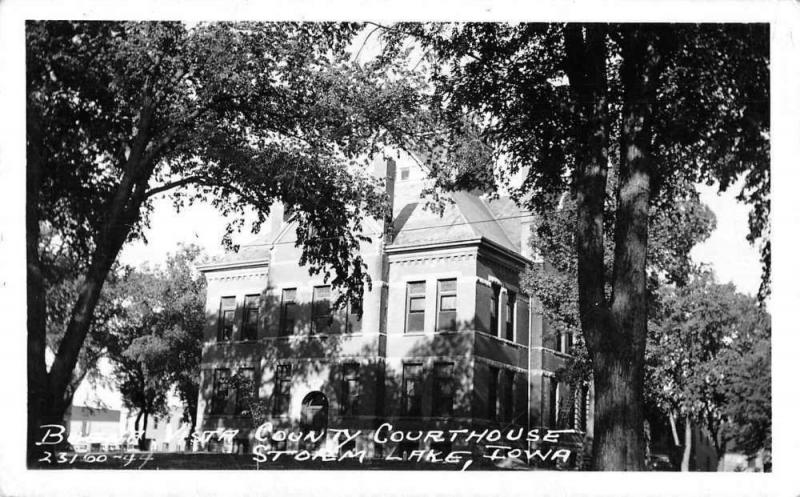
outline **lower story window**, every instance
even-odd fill
[[[506,374],[506,378],[504,396],[504,420],[511,423],[514,419],[514,394],[515,372],[507,369]]]
[[[422,392],[422,365],[418,363],[403,364],[403,377],[402,392],[403,414],[410,416],[421,416]]]
[[[291,364],[280,364],[276,369],[274,384],[273,401],[273,415],[277,416],[288,413],[290,397],[291,373]]]
[[[255,380],[254,368],[242,368],[237,371],[236,396],[236,414],[242,414],[249,410],[251,401],[256,397],[257,387]]]
[[[356,415],[358,412],[358,408],[360,392],[359,377],[359,366],[356,362],[343,365],[340,406],[340,411],[343,416],[350,415]]]
[[[434,364],[434,377],[433,416],[448,417],[452,415],[453,411],[453,396],[454,398],[453,385],[454,381],[453,374],[454,364],[441,362]]]
[[[498,416],[498,394],[499,370],[497,367],[491,366],[489,368],[489,379],[487,405],[487,418],[491,420],[497,420]]]
[[[230,380],[230,369],[224,368],[214,370],[211,405],[211,414],[222,414],[226,412],[230,393],[230,388],[229,384]]]

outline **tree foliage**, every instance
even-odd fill
[[[542,304],[543,315],[552,333],[573,335],[573,350],[567,366],[558,373],[562,380],[574,387],[591,383],[591,363],[581,331],[578,302],[577,257],[573,248],[576,217],[575,202],[566,197],[559,209],[537,215],[532,228],[531,247],[544,262],[533,266],[524,274],[523,287]],[[648,282],[651,310],[659,309],[659,290],[665,286],[685,285],[695,266],[690,256],[691,249],[709,237],[716,225],[715,215],[700,201],[697,192],[688,185],[679,198],[674,198],[662,208],[653,207],[649,238],[651,242],[649,249]],[[613,270],[613,244],[607,241],[605,252],[605,271],[609,276]]]
[[[126,269],[117,282],[107,286],[115,295],[124,311],[117,326],[102,336],[114,367],[114,374],[126,407],[147,415],[162,415],[167,413],[169,398],[174,389],[184,404],[184,418],[195,426],[205,314],[205,279],[192,267],[200,256],[200,249],[189,245],[168,258],[164,269]]]
[[[733,441],[736,448],[751,454],[771,446],[770,341],[771,326],[769,315],[759,307],[755,299],[738,293],[732,284],[717,284],[710,272],[699,272],[686,286],[664,287],[659,290],[659,308],[651,318],[647,363],[648,399],[664,413],[679,419],[687,419],[711,431],[719,454],[725,452],[728,441]]]
[[[753,205],[749,240],[761,237],[765,270],[761,295],[767,294],[769,274],[769,37],[765,25],[553,24],[460,23],[434,24],[405,23],[386,28],[390,52],[399,50],[410,36],[431,56],[434,91],[430,100],[433,113],[449,124],[451,135],[436,146],[446,150],[457,148],[466,123],[483,130],[482,140],[496,152],[484,167],[494,170],[497,164],[506,175],[521,174],[524,178],[514,195],[524,205],[541,213],[555,208],[568,188],[576,205],[574,244],[577,261],[577,298],[579,319],[594,371],[596,402],[594,461],[596,469],[643,469],[644,449],[642,404],[647,327],[649,226],[653,207],[663,207],[688,184],[717,181],[723,190],[743,175],[745,186],[739,197]],[[457,173],[432,169],[443,188],[452,186]],[[612,271],[608,275],[606,255],[609,242],[613,247]]]
[[[46,300],[48,312],[46,317],[48,353],[54,355],[64,335],[74,301],[74,297],[82,282],[80,273],[77,269],[77,261],[46,225],[42,232],[40,253],[42,258],[43,275],[46,282]],[[98,302],[94,320],[88,333],[86,341],[80,353],[72,379],[65,394],[65,398],[70,402],[81,383],[87,380],[93,383],[104,380],[97,367],[99,360],[107,355],[104,336],[116,326],[124,312],[119,299],[115,297],[115,292],[118,272],[115,268],[109,276],[109,287]]]
[[[570,75],[568,46],[571,28],[585,37],[592,28],[601,28],[607,90],[603,96],[611,114],[608,138],[609,160],[616,163],[621,152],[623,90],[622,45],[627,34],[652,32],[660,39],[650,55],[658,60],[659,70],[653,104],[652,151],[657,163],[653,187],[657,205],[695,182],[717,183],[723,192],[743,177],[738,199],[751,205],[748,241],[761,244],[764,277],[760,296],[769,294],[770,173],[769,168],[769,38],[766,24],[576,25],[516,23],[403,23],[385,27],[389,53],[400,52],[409,38],[427,49],[432,86],[431,111],[448,124],[450,138],[436,143],[454,152],[463,147],[465,135],[476,150],[489,146],[493,152],[481,162],[452,161],[431,163],[440,185],[450,189],[465,187],[452,179],[478,174],[484,188],[491,188],[506,178],[522,172],[524,181],[511,192],[529,207],[548,212],[566,188],[576,188],[574,172],[589,146],[574,133],[582,117],[571,91],[590,82]],[[598,54],[587,54],[586,64],[597,59]],[[485,175],[487,168],[496,172],[488,182]],[[473,135],[476,128],[480,130],[480,141]],[[617,192],[608,190],[611,201]]]
[[[369,69],[352,62],[348,48],[359,26],[347,23],[202,23],[190,26],[177,22],[110,22],[32,21],[27,24],[27,223],[30,441],[43,420],[58,422],[69,402],[65,394],[94,319],[102,288],[124,243],[144,236],[155,195],[169,194],[177,209],[197,201],[209,202],[231,220],[224,241],[231,246],[231,233],[243,227],[245,210],[252,207],[257,217],[252,229],[258,231],[275,201],[282,201],[297,214],[301,262],[342,290],[342,300],[358,300],[369,280],[357,248],[366,239],[360,230],[365,216],[382,217],[385,199],[378,182],[363,170],[366,163],[389,144],[397,144],[419,105],[413,78],[397,77],[389,66]],[[78,280],[68,312],[52,366],[47,370],[44,358],[48,283],[42,276],[48,262],[40,250],[43,228],[70,254]]]

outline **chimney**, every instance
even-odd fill
[[[375,172],[378,177],[383,177],[385,181],[385,190],[388,197],[388,211],[384,218],[384,235],[385,243],[391,243],[394,235],[393,230],[393,219],[395,188],[396,163],[393,158],[387,157],[384,161],[378,162],[375,167]]]
[[[279,201],[275,201],[271,206],[268,218],[269,235],[269,240],[274,241],[281,229],[284,219],[285,208],[283,203]]]

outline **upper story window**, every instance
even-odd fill
[[[350,333],[358,333],[362,331],[362,316],[359,315],[360,308],[351,302],[348,302],[346,312],[345,332]]]
[[[449,362],[439,362],[434,364],[433,401],[433,416],[446,417],[452,416],[453,410],[454,389],[453,386],[454,381],[453,374],[454,364]]]
[[[422,364],[416,363],[407,363],[403,365],[402,392],[402,406],[403,414],[409,416],[420,416],[422,403]]]
[[[280,327],[280,336],[288,336],[294,334],[297,315],[296,295],[297,291],[295,287],[282,290]]]
[[[561,332],[557,334],[557,342],[556,346],[558,352],[566,353],[570,353],[573,343],[572,334],[568,332]]]
[[[448,330],[457,330],[457,279],[444,279],[438,281],[437,292],[437,303],[438,307],[437,324],[437,330],[441,331]]]
[[[407,283],[406,324],[406,332],[417,332],[424,331],[425,313],[425,288],[426,284],[423,280],[419,282],[411,282]]]
[[[490,333],[494,336],[499,336],[498,330],[499,322],[500,301],[501,287],[498,285],[492,285],[492,294],[490,304]]]
[[[243,314],[242,333],[242,340],[257,340],[258,329],[259,295],[247,295],[245,298]]]
[[[360,392],[359,377],[359,365],[356,363],[348,363],[343,365],[342,374],[342,379],[340,405],[340,409],[341,415],[356,415],[358,412],[358,408]]]
[[[235,297],[222,297],[220,303],[219,323],[217,341],[228,341],[232,339],[233,334],[235,310],[236,306],[236,301]]]
[[[400,180],[403,181],[408,180],[410,176],[410,168],[408,167],[404,167],[400,169]]]
[[[224,368],[214,369],[211,404],[211,414],[224,414],[227,408],[230,392],[230,369]]]
[[[516,295],[514,292],[508,291],[506,300],[505,331],[505,339],[512,341],[515,339],[515,321],[516,299]]]
[[[331,286],[317,286],[313,288],[312,303],[312,323],[311,334],[322,334],[330,332],[333,319],[330,299],[331,297]]]
[[[291,374],[291,364],[279,364],[275,370],[273,397],[273,415],[277,416],[288,413],[290,398]]]

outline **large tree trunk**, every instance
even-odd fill
[[[575,189],[577,212],[575,239],[578,265],[579,311],[582,329],[592,361],[595,386],[595,407],[593,453],[593,467],[597,470],[611,469],[615,470],[640,469],[641,464],[631,463],[628,455],[636,452],[629,447],[641,448],[643,440],[638,440],[632,434],[630,423],[635,421],[626,413],[627,405],[637,397],[629,385],[638,372],[625,361],[618,360],[616,344],[610,343],[614,336],[614,325],[606,296],[604,250],[604,216],[609,155],[609,120],[607,94],[607,37],[606,28],[601,25],[568,25],[565,32],[566,68],[576,109],[576,139],[580,144],[575,173]]]
[[[593,358],[597,394],[595,436],[595,469],[644,470],[644,364],[647,329],[646,269],[648,224],[653,168],[650,147],[652,136],[652,110],[660,62],[650,29],[635,25],[627,25],[622,28],[622,62],[620,71],[623,95],[622,119],[620,138],[620,158],[615,231],[615,244],[611,312],[612,324]]]
[[[659,64],[651,30],[636,25],[624,26],[621,34],[622,58],[621,76],[623,100],[615,239],[614,268],[612,279],[613,294],[609,305],[605,292],[604,237],[603,220],[608,158],[609,123],[607,97],[606,51],[607,35],[603,25],[568,25],[565,32],[566,68],[576,108],[576,138],[583,145],[578,154],[575,175],[575,191],[577,203],[576,239],[578,263],[579,307],[582,328],[592,362],[595,385],[595,415],[593,461],[595,470],[643,470],[645,445],[643,405],[644,351],[647,332],[646,273],[648,211],[651,197],[652,162],[650,155],[652,105]]]
[[[593,458],[595,470],[643,470],[645,446],[643,417],[640,403],[641,389],[636,388],[641,369],[629,361],[619,360],[615,354],[609,354],[607,350],[594,354],[593,360],[595,375],[595,413]]]
[[[46,424],[63,424],[64,415],[71,401],[70,385],[81,348],[88,333],[104,282],[128,235],[139,218],[141,206],[146,198],[147,186],[155,165],[155,150],[148,150],[150,125],[153,115],[152,102],[146,98],[142,108],[137,133],[131,145],[130,153],[123,167],[124,172],[114,195],[109,199],[104,219],[95,241],[96,246],[87,273],[81,286],[66,330],[48,374],[44,359],[44,349],[46,345],[45,292],[38,255],[39,232],[38,197],[44,165],[39,127],[34,116],[29,115],[28,140],[27,209],[28,303],[28,375],[29,409],[28,424],[29,460],[38,457],[41,448],[34,445],[44,431],[39,427]]]
[[[29,464],[40,458],[42,447],[34,444],[44,436],[39,426],[50,423],[52,419],[44,420],[43,415],[48,410],[46,403],[48,398],[47,375],[45,356],[46,346],[46,305],[44,280],[38,250],[40,231],[39,226],[38,201],[42,178],[41,131],[38,120],[34,118],[35,113],[28,109],[27,143],[28,157],[26,172],[26,242],[27,274],[27,321],[28,335],[27,358],[28,423],[27,432],[27,460]]]

